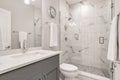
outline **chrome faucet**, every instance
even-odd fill
[[[24,53],[28,50],[27,45],[27,43],[25,39],[23,42],[23,53]]]

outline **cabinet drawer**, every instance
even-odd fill
[[[42,73],[39,73],[35,75],[28,79],[26,80],[44,80],[44,77]]]
[[[47,78],[44,80],[59,80],[59,72],[58,68],[55,69],[46,74],[45,78]]]

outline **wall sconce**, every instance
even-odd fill
[[[36,0],[31,0],[33,2]]]
[[[27,5],[31,4],[29,3],[36,1],[34,0],[24,0],[24,3]]]
[[[24,0],[24,2],[27,6],[28,5],[30,4],[30,0]]]

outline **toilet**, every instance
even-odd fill
[[[75,80],[75,78],[78,74],[78,67],[75,66],[71,64],[64,63],[60,65],[60,70],[63,75],[64,75],[65,79],[66,80]]]

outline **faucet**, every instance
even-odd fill
[[[24,40],[23,43],[23,53],[24,53],[28,50],[26,40]]]

